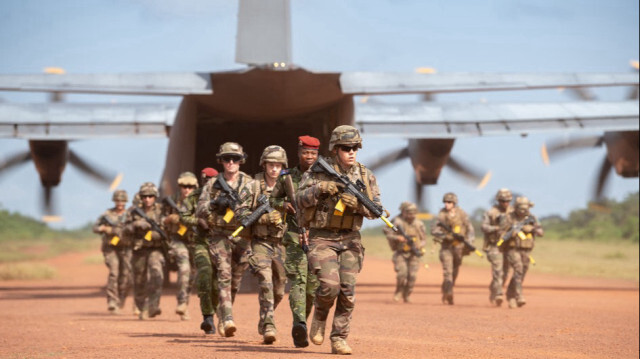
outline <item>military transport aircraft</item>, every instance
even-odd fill
[[[391,103],[353,101],[355,96],[410,94],[428,95],[441,93],[619,86],[638,87],[638,75],[633,73],[439,73],[311,72],[291,62],[291,40],[289,0],[240,0],[236,45],[236,62],[248,65],[245,69],[203,73],[58,74],[0,75],[0,91],[175,96],[183,96],[180,104],[97,104],[54,102],[35,104],[0,103],[0,137],[27,139],[30,144],[29,158],[34,161],[44,187],[49,188],[59,182],[65,163],[76,157],[68,150],[67,140],[129,136],[154,137],[169,136],[167,156],[161,182],[163,192],[171,195],[175,190],[175,179],[181,171],[197,170],[210,164],[211,156],[222,142],[232,140],[241,143],[249,153],[259,153],[267,145],[278,142],[290,153],[296,152],[295,136],[304,133],[320,138],[325,152],[332,127],[343,124],[355,125],[366,135],[408,138],[408,146],[379,161],[380,166],[408,156],[412,162],[418,186],[436,183],[443,167],[447,165],[473,177],[473,172],[449,157],[456,139],[474,136],[513,135],[559,131],[563,132],[604,131],[608,151],[608,160],[619,174],[638,176],[638,98],[617,102],[588,101],[541,103]],[[250,156],[246,166],[248,173],[258,169],[258,156]],[[0,166],[0,171],[25,159],[26,155]],[[636,145],[627,146],[629,140]]]

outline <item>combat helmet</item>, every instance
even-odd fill
[[[457,195],[451,192],[447,192],[443,197],[443,203],[446,202],[453,202],[456,206],[458,202],[458,198]]]
[[[178,178],[177,182],[179,186],[193,186],[198,187],[198,181],[195,175],[191,172],[187,171],[180,174]]]
[[[112,201],[115,202],[126,202],[128,201],[128,197],[126,191],[124,190],[115,190],[112,196]]]
[[[356,145],[360,148],[362,148],[362,140],[359,131],[355,127],[347,125],[342,125],[335,128],[332,132],[329,144],[329,151],[333,150],[335,145]]]
[[[496,201],[511,201],[513,197],[512,194],[512,193],[509,189],[505,188],[502,188],[498,190],[495,197]]]
[[[142,196],[147,195],[151,195],[156,197],[160,196],[157,187],[151,182],[146,182],[141,185],[141,186],[138,192],[139,195]]]
[[[400,209],[401,213],[407,211],[416,211],[417,213],[417,205],[411,202],[405,201],[406,202],[402,202],[399,208],[399,211]]]
[[[527,215],[529,211],[530,208],[534,206],[534,203],[530,201],[527,197],[521,196],[523,197],[517,197],[515,203],[515,209],[518,214],[522,216],[523,215]]]
[[[236,155],[241,157],[240,164],[244,164],[248,155],[243,151],[242,146],[237,143],[233,142],[226,142],[221,145],[217,154],[216,155],[217,160],[221,160],[223,156],[228,155]]]
[[[283,163],[284,167],[288,167],[288,162],[286,152],[281,146],[275,145],[270,145],[264,149],[260,159],[259,165],[262,166],[267,162],[278,163]]]

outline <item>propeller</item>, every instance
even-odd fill
[[[29,161],[30,159],[31,161],[31,155],[29,151],[25,151],[16,154],[10,157],[6,160],[2,162],[0,162],[0,174],[4,171]]]
[[[589,148],[600,147],[604,142],[604,136],[590,136],[586,137],[573,138],[565,140],[561,140],[553,142],[549,145],[543,143],[541,150],[541,155],[545,165],[550,165],[550,158],[569,153],[573,151]]]
[[[88,176],[101,183],[109,186],[109,190],[112,191],[119,186],[124,174],[120,173],[114,177],[111,175],[105,173],[89,163],[89,162],[83,159],[72,150],[69,150],[68,155],[68,160],[70,164],[83,173]]]

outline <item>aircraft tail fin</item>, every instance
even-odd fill
[[[236,62],[259,66],[268,65],[278,68],[291,66],[291,41],[290,0],[239,0],[238,25],[236,43]]]

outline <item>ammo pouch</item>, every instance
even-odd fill
[[[534,248],[534,240],[535,238],[532,233],[525,233],[521,231],[516,234],[516,240],[515,238],[516,246],[517,248],[530,249]]]

